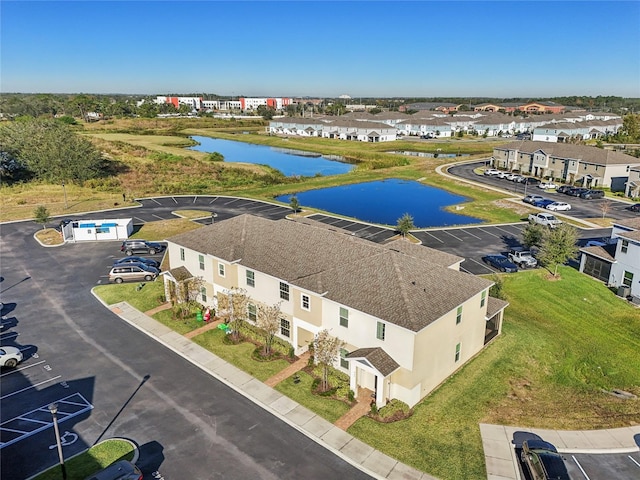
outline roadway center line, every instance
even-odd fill
[[[0,397],[0,400],[3,400],[12,396],[23,392],[29,390],[46,383],[56,380],[62,376],[60,375],[57,376],[52,378],[38,383],[25,388]]]
[[[590,480],[590,478],[586,473],[574,455],[572,455],[572,457],[574,461],[584,476],[586,480]]]
[[[4,377],[13,373],[15,373],[41,364],[45,362],[43,359],[42,361],[41,361],[14,369],[11,371],[0,375],[0,377]]]

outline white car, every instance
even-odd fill
[[[554,211],[566,211],[571,210],[571,206],[569,203],[563,202],[554,202],[546,206],[546,210],[547,209]]]
[[[490,168],[484,170],[484,175],[491,176],[496,176],[496,175],[500,174],[500,171],[496,169]]]
[[[14,367],[23,360],[23,354],[18,348],[10,346],[4,346],[0,348],[0,367]]]
[[[557,189],[558,187],[559,186],[551,181],[547,182],[543,182],[538,185],[538,188],[545,189]]]

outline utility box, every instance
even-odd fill
[[[617,291],[617,295],[621,297],[626,298],[629,296],[630,296],[630,287],[626,285],[623,285],[619,286]]]

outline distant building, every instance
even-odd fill
[[[198,110],[202,109],[203,97],[196,97],[162,96],[157,96],[155,103],[159,104],[168,103],[173,104],[177,110],[181,105],[187,105],[194,110]]]

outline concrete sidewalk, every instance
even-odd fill
[[[404,480],[437,480],[437,479],[404,464],[374,449],[302,406],[188,339],[132,307],[126,301],[107,307],[121,318],[144,333],[152,337],[190,362],[290,425],[308,437],[366,473],[377,479]]]
[[[516,480],[521,478],[515,451],[515,438],[524,434],[533,434],[551,443],[562,453],[630,453],[640,451],[640,426],[628,427],[605,430],[581,431],[563,431],[503,426],[498,425],[480,424],[480,428],[487,471],[487,479],[492,480]]]
[[[436,478],[406,465],[376,450],[270,387],[220,358],[207,350],[124,302],[106,307],[122,319],[211,375],[337,455],[376,479],[407,480],[437,480]],[[553,444],[563,453],[623,453],[640,451],[640,426],[594,431],[561,431],[480,424],[488,480],[520,480],[518,461],[515,454],[514,436],[517,432],[534,434]]]

